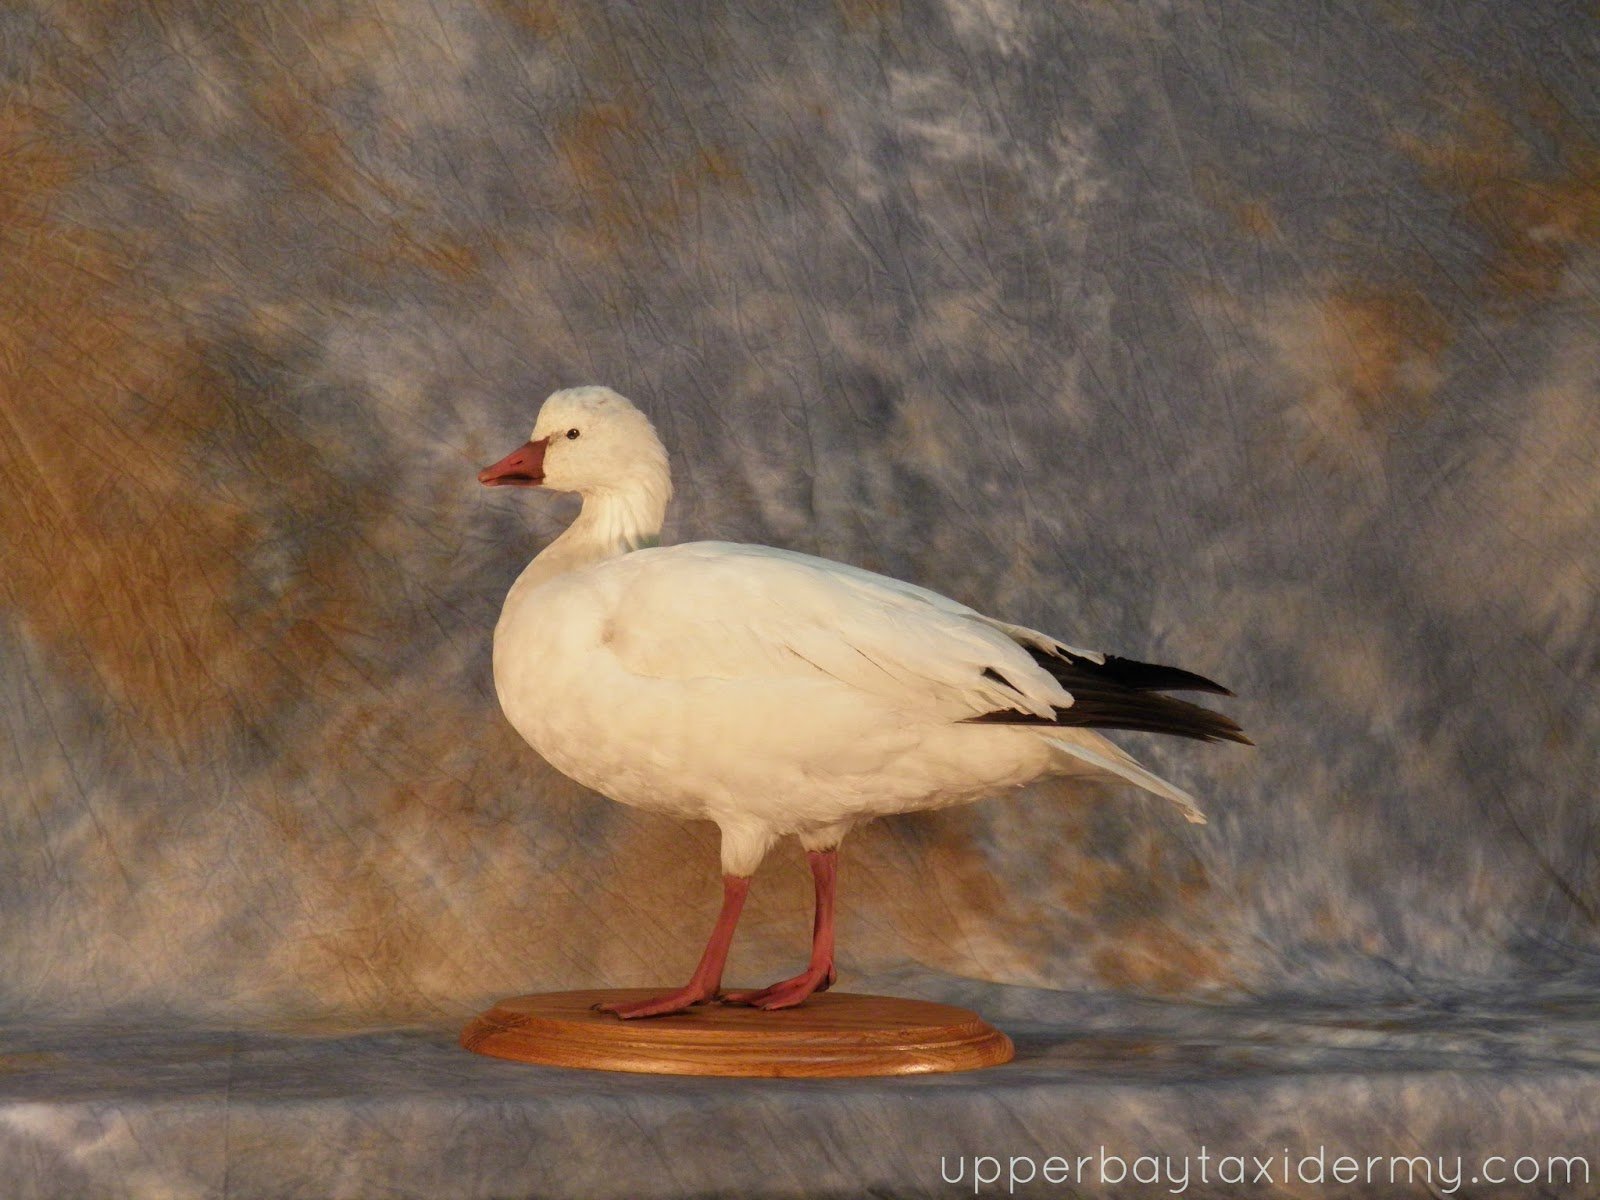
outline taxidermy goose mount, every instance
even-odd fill
[[[614,390],[590,386],[557,391],[544,402],[528,442],[477,476],[483,485],[576,491],[584,503],[575,521],[526,567],[509,591],[494,634],[493,669],[498,699],[509,722],[552,766],[597,792],[628,805],[718,824],[725,899],[702,957],[688,984],[666,995],[607,1007],[623,1018],[664,1015],[716,1000],[773,1009],[796,1005],[834,982],[834,894],[837,850],[852,827],[879,816],[958,805],[1050,776],[1124,781],[1171,801],[1193,822],[1205,821],[1192,796],[1150,773],[1095,729],[1128,729],[1250,744],[1236,723],[1221,714],[1163,694],[1169,690],[1233,694],[1198,674],[1071,647],[1045,634],[992,618],[934,592],[848,565],[772,547],[708,541],[656,546],[671,492],[668,455],[646,415]],[[811,958],[801,974],[756,991],[722,993],[722,972],[751,877],[775,841],[797,836],[814,872],[816,904]]]

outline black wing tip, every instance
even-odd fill
[[[1213,710],[1179,701],[1184,710],[1165,709],[1155,718],[1166,727],[1152,728],[1153,732],[1168,733],[1195,738],[1208,743],[1232,743],[1254,747],[1254,743],[1237,723],[1230,718]]]
[[[1109,655],[1100,661],[1058,646],[1050,650],[1028,644],[1029,655],[1073,697],[1073,704],[1046,717],[1005,709],[966,719],[970,722],[1089,727],[1169,734],[1207,742],[1227,742],[1255,746],[1236,722],[1228,716],[1164,693],[1171,691],[1202,692],[1230,698],[1236,693],[1211,679],[1180,668]],[[982,674],[995,683],[1010,684],[999,672],[987,667]]]
[[[1220,713],[1168,697],[1144,694],[1142,702],[1129,703],[1127,698],[1081,698],[1072,706],[1055,710],[1053,718],[1011,709],[998,710],[963,719],[963,724],[997,724],[1027,726],[1098,728],[1179,736],[1207,743],[1233,743],[1251,747],[1257,745],[1233,720]]]
[[[1172,691],[1195,691],[1229,697],[1236,696],[1232,690],[1203,675],[1180,668],[1159,664],[1155,664],[1107,654],[1103,664],[1090,664],[1091,669],[1096,669],[1110,679],[1137,690]]]
[[[1225,714],[1164,693],[1167,689],[1209,692],[1230,697],[1233,693],[1208,679],[1180,669],[1109,656],[1101,663],[1072,654],[1048,656],[1036,652],[1034,656],[1073,697],[1072,704],[1046,717],[1010,709],[998,710],[967,719],[971,722],[1113,729],[1174,735],[1210,743],[1227,742],[1255,746],[1236,721]],[[1006,682],[1001,674],[987,669],[984,674],[997,682]]]
[[[1172,701],[1177,705],[1181,705],[1188,715],[1204,725],[1206,732],[1210,735],[1206,740],[1220,742],[1224,741],[1253,747],[1255,743],[1247,736],[1240,725],[1232,718],[1214,710],[1182,701]]]
[[[1212,710],[1180,701],[1169,701],[1173,705],[1183,705],[1183,710],[1163,706],[1162,710],[1152,714],[1152,719],[1138,728],[1142,731],[1186,737],[1212,744],[1231,743],[1254,747],[1254,743],[1232,719]],[[1108,722],[1106,727],[1134,728]],[[1072,724],[1070,716],[1062,724]]]
[[[1206,740],[1214,742],[1229,742],[1253,748],[1258,747],[1256,743],[1236,726],[1230,729],[1215,734]]]

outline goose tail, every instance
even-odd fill
[[[1097,768],[1100,772],[1119,778],[1176,804],[1190,823],[1207,824],[1207,819],[1193,796],[1149,771],[1124,752],[1103,738],[1095,738],[1094,745],[1047,736],[1046,741],[1054,748],[1077,762]]]

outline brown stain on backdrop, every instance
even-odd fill
[[[1158,835],[1143,837],[1143,855],[1133,847],[1111,863],[1111,873],[1091,927],[1093,940],[1092,963],[1098,977],[1111,987],[1169,995],[1241,985],[1242,980],[1231,949],[1232,940],[1221,936],[1216,926],[1216,903],[1204,865],[1193,857],[1181,864],[1172,863]]]
[[[54,678],[72,682],[96,722],[95,740],[126,785],[162,777],[174,757],[195,767],[197,779],[214,778],[231,732],[265,718],[260,687],[290,666],[280,652],[261,653],[271,624],[236,613],[229,604],[257,526],[246,505],[195,487],[195,472],[225,410],[226,386],[198,348],[162,319],[162,306],[136,280],[138,249],[55,215],[89,157],[62,130],[47,86],[39,86],[33,106],[13,104],[0,111],[0,249],[0,474],[0,553],[7,606]],[[178,866],[163,826],[180,816],[163,807],[116,807],[67,791],[53,798],[63,841],[84,837],[101,865],[78,880],[81,925],[108,930],[132,958],[160,957],[168,940],[157,931],[163,903],[192,885],[199,872],[168,886]],[[149,980],[148,960],[136,968],[110,953],[97,967],[99,977]],[[143,862],[137,881],[128,863]]]
[[[571,179],[582,215],[579,222],[595,249],[618,255],[639,242],[670,236],[691,210],[697,194],[706,185],[737,190],[744,186],[744,175],[722,149],[704,145],[679,158],[665,176],[644,167],[640,160],[663,144],[662,131],[632,102],[601,102],[581,109],[566,122],[556,144]]]
[[[9,606],[56,670],[97,701],[134,772],[147,773],[173,754],[209,772],[229,761],[234,738],[248,730],[275,755],[266,782],[242,780],[242,795],[284,839],[262,855],[263,870],[286,859],[307,869],[281,885],[306,897],[325,880],[326,917],[307,921],[307,937],[290,952],[315,970],[331,957],[347,963],[344,972],[302,981],[318,1000],[333,1005],[365,1002],[440,951],[408,915],[360,837],[345,837],[337,853],[316,856],[338,839],[313,797],[328,785],[338,756],[283,718],[292,711],[339,705],[331,698],[374,693],[377,682],[351,643],[382,632],[384,617],[373,612],[372,581],[388,523],[388,496],[349,479],[327,461],[327,448],[258,414],[204,347],[183,333],[185,314],[166,305],[140,278],[139,247],[129,238],[58,220],[56,210],[91,158],[47,102],[0,109],[0,249],[9,267],[0,277],[0,544]],[[169,844],[132,913],[145,918],[127,937],[147,940],[157,897],[186,895],[206,858],[223,855],[246,814],[241,811],[183,850]],[[291,577],[279,592],[265,591],[248,564],[267,527],[259,513],[276,509],[302,516]],[[157,817],[122,813],[91,823],[114,857],[135,850]]]
[[[1230,217],[1240,231],[1261,240],[1276,240],[1282,236],[1282,231],[1272,206],[1267,200],[1248,195],[1229,179],[1225,172],[1213,166],[1202,165],[1195,168],[1192,175],[1196,193],[1205,203]]]
[[[429,236],[405,221],[395,219],[387,223],[383,240],[375,246],[357,251],[362,258],[384,275],[411,270],[452,283],[465,283],[480,275],[482,267],[482,253],[478,244],[446,234]]]
[[[886,825],[881,832],[894,849],[895,856],[882,864],[883,893],[894,899],[894,918],[906,938],[901,952],[909,951],[921,962],[959,973],[983,972],[997,962],[1036,971],[1042,966],[1038,931],[1012,878],[996,869],[984,847],[983,814],[973,805],[920,818],[911,817]],[[877,953],[892,953],[899,938],[893,934]]]
[[[1393,143],[1420,166],[1423,183],[1456,201],[1461,218],[1483,238],[1484,251],[1465,287],[1440,273],[1433,263],[1418,259],[1407,278],[1364,278],[1348,270],[1325,280],[1304,315],[1295,314],[1278,350],[1310,392],[1306,410],[1319,415],[1319,428],[1298,446],[1299,458],[1344,460],[1332,450],[1349,438],[1425,414],[1446,374],[1447,356],[1464,322],[1476,320],[1485,305],[1507,317],[1558,295],[1575,253],[1600,245],[1600,143],[1548,89],[1525,83],[1520,101],[1498,105],[1463,66],[1442,68],[1431,81],[1435,121],[1447,131],[1392,133]],[[1273,241],[1283,234],[1266,202],[1250,197],[1218,170],[1202,166],[1194,174],[1197,196],[1233,219],[1241,234]]]
[[[491,229],[450,229],[447,217],[402,178],[382,173],[363,161],[360,139],[371,139],[380,153],[390,154],[409,134],[390,122],[373,131],[348,128],[338,117],[338,102],[357,91],[375,69],[379,56],[399,57],[393,33],[379,10],[310,9],[289,14],[242,8],[231,28],[244,73],[244,92],[251,111],[270,138],[300,199],[329,199],[356,221],[353,238],[336,248],[341,264],[383,281],[398,273],[417,272],[447,284],[464,284],[480,275],[484,249],[500,252],[503,240]]]
[[[366,580],[341,535],[311,537],[286,594],[267,598],[254,590],[245,563],[264,529],[257,515],[260,480],[286,510],[313,516],[333,506],[362,525],[381,515],[382,503],[371,491],[331,485],[315,445],[254,419],[203,346],[183,335],[183,316],[152,295],[139,276],[139,247],[130,239],[56,219],[65,193],[92,163],[40,84],[33,102],[0,109],[0,249],[8,268],[0,277],[0,534],[9,606],[53,666],[111,713],[117,741],[135,747],[129,764],[150,765],[150,742],[213,766],[227,755],[216,735],[262,726],[276,708],[339,693],[361,682],[362,671],[339,642],[365,618]],[[298,773],[320,791],[338,757],[295,738],[273,742],[279,784],[250,796],[286,844],[264,849],[263,865],[302,855],[292,886],[327,903],[294,945],[307,1000],[335,1005],[368,1002],[440,952],[429,946],[396,898],[390,861],[359,839],[331,835],[328,819],[293,782]],[[127,938],[147,939],[155,896],[180,897],[207,858],[227,853],[213,830],[209,844],[169,847],[130,914],[144,916]],[[128,850],[129,813],[90,822],[112,857]],[[309,178],[340,192],[326,139],[313,145]],[[212,467],[231,479],[227,490],[206,486]],[[242,439],[227,436],[236,421],[249,428]]]
[[[563,51],[572,58],[584,80],[592,81],[583,103],[560,119],[554,143],[570,189],[555,196],[556,206],[592,254],[606,261],[660,241],[672,241],[695,215],[707,192],[737,196],[749,192],[748,180],[725,147],[702,139],[689,123],[669,117],[658,105],[659,86],[643,76],[633,59],[619,52],[614,31],[603,28],[591,31],[574,17],[552,26],[551,38],[559,31]],[[716,45],[707,45],[706,56],[716,58]]]
[[[1551,93],[1533,84],[1519,109],[1508,111],[1493,104],[1470,83],[1457,80],[1452,90],[1457,94],[1454,133],[1444,137],[1403,134],[1399,146],[1422,166],[1424,182],[1441,193],[1457,197],[1461,214],[1487,239],[1489,251],[1478,283],[1483,295],[1508,307],[1546,299],[1556,294],[1575,251],[1600,245],[1600,144]],[[1546,143],[1542,154],[1536,141]]]
[[[1508,318],[1558,295],[1575,253],[1600,245],[1600,144],[1547,90],[1530,85],[1517,105],[1496,105],[1473,79],[1459,69],[1440,73],[1432,88],[1446,134],[1404,132],[1394,135],[1395,144],[1420,166],[1425,185],[1455,199],[1461,216],[1483,239],[1484,251],[1468,284],[1463,287],[1420,262],[1413,273],[1416,281],[1369,281],[1346,275],[1328,282],[1315,307],[1315,387],[1339,397],[1359,428],[1369,430],[1424,413],[1445,375],[1446,358],[1459,330],[1486,305]],[[1213,202],[1225,205],[1229,194],[1223,185],[1212,183]],[[1305,343],[1294,341],[1293,349],[1305,353]]]
[[[1370,428],[1425,410],[1439,383],[1442,359],[1452,340],[1451,320],[1420,287],[1407,282],[1370,282],[1339,275],[1325,282],[1304,318],[1310,326],[1297,342],[1300,373],[1313,376],[1315,390],[1333,395],[1361,426]],[[1271,204],[1265,199],[1249,195],[1217,168],[1201,165],[1192,173],[1196,193],[1207,205],[1229,217],[1239,233],[1262,242],[1279,243],[1285,235]],[[1302,455],[1316,456],[1319,447],[1311,442],[1301,446]]]
[[[123,724],[174,745],[189,740],[220,711],[231,710],[230,684],[240,679],[239,626],[224,604],[253,531],[252,517],[240,507],[197,499],[188,466],[219,418],[222,385],[193,346],[154,323],[131,279],[125,250],[101,235],[55,220],[51,207],[83,165],[73,148],[55,137],[48,113],[13,107],[0,114],[0,151],[10,168],[0,175],[0,249],[9,267],[0,276],[0,387],[5,419],[0,429],[0,473],[9,501],[0,507],[0,548],[6,559],[5,586],[32,634],[104,699]]]
[[[1451,332],[1446,318],[1418,288],[1405,285],[1377,286],[1344,283],[1336,284],[1320,304],[1321,340],[1333,385],[1364,422],[1371,423],[1421,409],[1431,398],[1438,382],[1439,362],[1450,342]]]
[[[516,26],[542,39],[551,39],[571,30],[575,22],[568,10],[557,0],[491,0],[492,8]]]
[[[373,56],[379,52],[396,53],[392,35],[377,8],[358,11],[341,7],[288,10],[243,6],[232,14],[230,32],[241,69],[245,100],[262,125],[272,133],[293,182],[305,192],[330,196],[366,214],[414,207],[402,189],[363,165],[349,135],[339,120],[332,102],[371,73]],[[403,136],[404,130],[385,130],[389,136]]]
[[[858,32],[874,30],[892,22],[898,22],[903,17],[903,0],[833,0],[835,10],[847,31]]]

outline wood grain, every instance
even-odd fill
[[[655,993],[648,989],[610,989],[538,994],[505,999],[471,1021],[461,1034],[461,1046],[478,1053],[540,1065],[645,1073],[745,1077],[849,1077],[966,1071],[1006,1063],[1015,1053],[1011,1040],[969,1010],[920,1000],[831,992],[814,996],[799,1007],[771,1012],[733,1005],[702,1006],[683,1014],[626,1021],[594,1009],[597,1003],[644,998]]]

